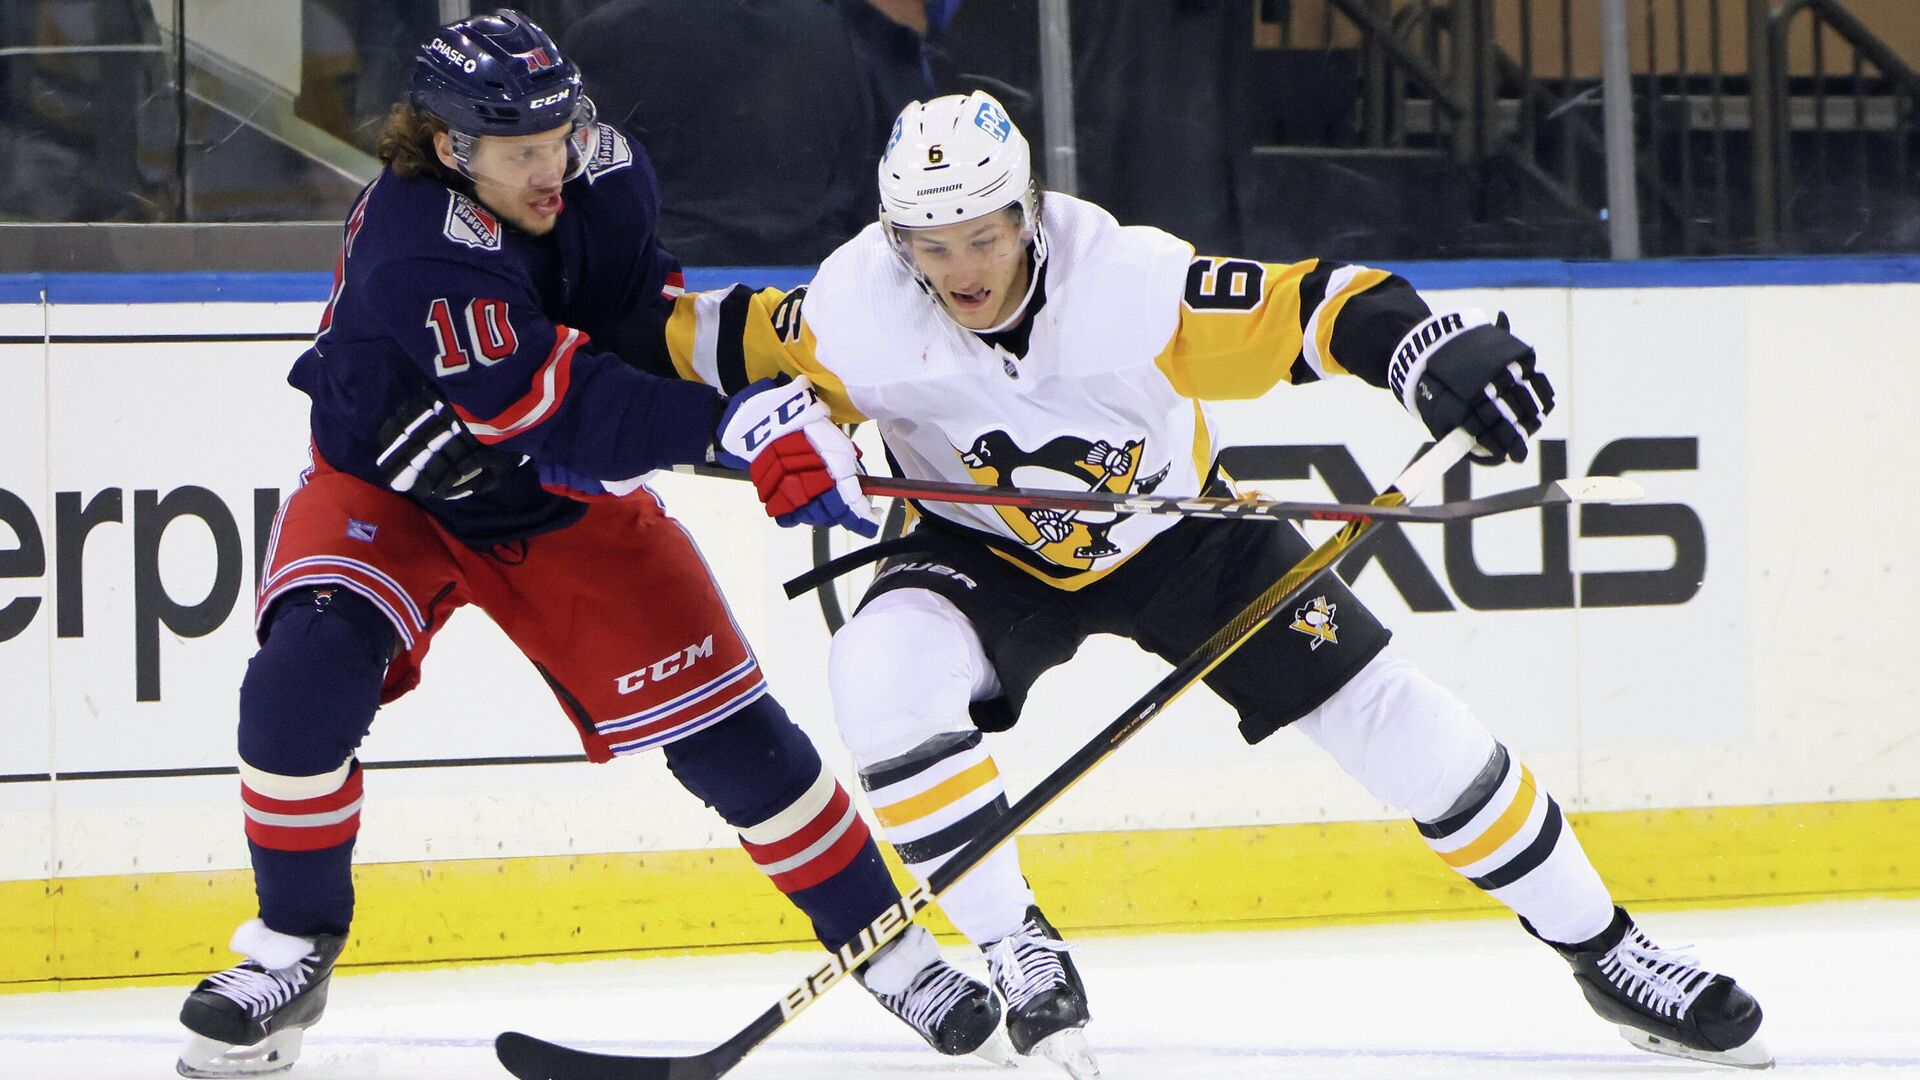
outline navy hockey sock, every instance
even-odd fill
[[[282,598],[271,616],[266,640],[249,665],[240,693],[239,747],[247,832],[262,920],[273,930],[299,936],[346,932],[352,917],[351,854],[359,823],[363,773],[353,755],[371,724],[394,639],[394,630],[377,608],[347,589],[302,591]]]
[[[764,696],[730,718],[664,748],[669,767],[684,786],[739,830],[742,844],[754,861],[812,922],[818,939],[832,950],[850,941],[899,896],[866,826],[847,793],[821,761],[813,745],[770,696]]]

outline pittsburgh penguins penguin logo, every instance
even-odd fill
[[[1034,450],[1023,449],[1005,431],[995,430],[979,436],[960,456],[975,481],[997,488],[1075,488],[1119,494],[1152,492],[1168,475],[1170,464],[1150,476],[1139,477],[1144,440],[1130,440],[1119,444],[1069,435],[1057,436]],[[1020,540],[1052,563],[1080,570],[1091,569],[1098,560],[1122,553],[1107,536],[1112,528],[1131,514],[1000,507],[995,509]]]
[[[1305,605],[1295,610],[1295,618],[1289,628],[1304,634],[1313,639],[1309,651],[1317,651],[1322,644],[1338,644],[1338,628],[1335,618],[1338,604],[1328,602],[1324,595],[1315,597]]]

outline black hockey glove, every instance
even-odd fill
[[[493,489],[518,462],[515,458],[487,449],[476,439],[445,401],[430,393],[409,402],[384,423],[378,439],[385,446],[375,462],[382,478],[391,490],[421,498],[455,500]]]
[[[1554,391],[1545,375],[1536,370],[1534,349],[1510,333],[1504,312],[1491,322],[1482,311],[1470,310],[1435,314],[1408,333],[1396,348],[1388,369],[1389,385],[1404,404],[1437,438],[1462,425],[1477,439],[1472,459],[1483,464],[1526,460],[1529,436],[1538,431],[1554,404]]]

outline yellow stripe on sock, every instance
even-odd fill
[[[873,808],[876,816],[883,825],[892,828],[926,817],[985,785],[998,779],[997,767],[993,758],[989,757],[920,793],[884,806],[877,805]]]
[[[1478,839],[1463,847],[1450,852],[1441,853],[1442,859],[1456,869],[1470,865],[1489,856],[1514,837],[1528,818],[1538,797],[1534,778],[1523,764],[1521,777],[1513,800],[1508,807]]]

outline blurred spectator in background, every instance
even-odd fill
[[[928,52],[944,35],[960,7],[962,0],[831,0],[846,21],[883,122],[895,116],[911,101],[931,99],[935,92]],[[883,144],[875,146],[876,157]]]
[[[687,265],[794,265],[815,263],[871,221],[877,201],[872,164],[882,148],[892,113],[878,88],[909,85],[901,73],[908,65],[919,74],[914,93],[927,90],[920,32],[883,15],[863,0],[612,0],[575,21],[561,42],[591,84],[601,115],[639,136],[662,176],[661,242]],[[918,10],[923,22],[928,14],[921,0],[887,0],[886,7]],[[931,6],[950,9],[957,0],[936,0]]]
[[[1254,0],[1162,0],[1126,4],[1108,0],[1070,0],[1078,194],[1105,207],[1124,223],[1154,225],[1189,240],[1204,250],[1244,250],[1240,209],[1251,141],[1247,125]],[[1035,161],[1043,176],[1054,133],[1045,131],[1040,98],[1039,15],[1034,0],[968,0],[932,55],[939,93],[964,93],[983,86],[1001,97],[1016,124],[1036,134]]]
[[[868,223],[877,201],[870,164],[884,146],[888,121],[906,102],[934,95],[927,50],[953,20],[962,0],[613,0],[581,15],[555,10],[548,16],[569,28],[562,42],[593,82],[602,114],[637,133],[659,165],[663,184],[662,241],[688,265],[814,264]],[[553,8],[581,7],[579,0],[548,0]]]
[[[0,56],[0,220],[57,221],[160,221],[172,216],[175,121],[166,60],[149,0],[6,0],[0,3],[0,50],[110,46],[121,51],[75,52],[23,52]]]

